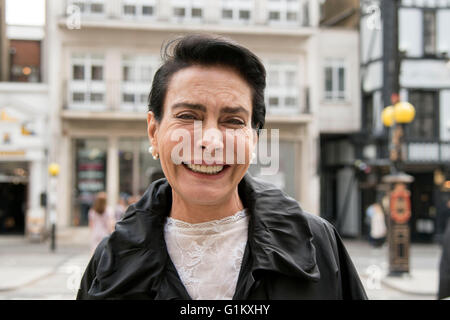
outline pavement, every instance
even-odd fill
[[[83,273],[91,257],[89,245],[89,231],[87,227],[74,227],[61,230],[57,233],[56,252],[50,251],[49,241],[34,243],[22,236],[0,236],[0,300],[7,299],[49,299],[53,300],[74,299]],[[410,274],[400,277],[388,277],[388,248],[387,244],[380,248],[373,248],[367,242],[358,240],[344,240],[345,245],[362,281],[368,295],[369,299],[396,300],[435,300],[437,295],[439,274],[438,274],[441,249],[438,244],[412,244],[410,251],[410,262],[411,270]]]
[[[0,236],[0,299],[39,299],[43,297],[51,299],[71,299],[75,298],[80,279],[91,256],[89,244],[89,231],[87,227],[75,227],[58,231],[56,239],[56,250],[51,252],[49,240],[41,242],[33,242],[23,236]],[[53,278],[60,278],[60,282],[49,285]]]
[[[437,298],[438,287],[439,283],[439,266],[441,254],[441,247],[437,244],[411,244],[410,251],[410,272],[401,276],[389,276],[389,258],[388,245],[386,242],[381,248],[374,248],[364,241],[344,240],[345,245],[364,285],[370,299],[402,299],[433,300]]]

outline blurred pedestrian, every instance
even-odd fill
[[[88,213],[88,217],[91,239],[91,249],[92,253],[103,238],[107,237],[114,229],[115,222],[114,217],[112,210],[107,206],[107,198],[105,192],[100,192],[96,194],[94,202],[91,208]]]
[[[447,218],[446,227],[443,240],[441,261],[440,262],[440,273],[439,290],[438,297],[439,299],[450,298],[450,218]],[[450,215],[450,199],[447,202],[447,211]]]
[[[119,196],[119,200],[117,206],[116,204],[115,213],[115,220],[117,221],[121,220],[128,206],[128,200],[129,196],[125,193],[121,193]]]
[[[128,197],[127,201],[128,205],[129,206],[137,202],[142,197],[139,195],[133,195],[129,197]]]
[[[381,247],[384,243],[386,239],[387,230],[386,225],[385,215],[383,210],[380,204],[374,203],[368,207],[367,212],[368,217],[370,222],[370,232],[369,236],[370,242],[374,247]]]

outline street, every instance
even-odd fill
[[[73,228],[63,237],[59,235],[56,252],[50,252],[49,242],[39,243],[31,243],[24,238],[19,236],[0,237],[0,300],[70,300],[75,299],[81,277],[90,258],[87,229],[81,227],[79,231]],[[388,267],[387,243],[381,248],[372,248],[367,242],[359,240],[344,240],[347,249],[358,271],[369,298],[375,300],[435,300],[438,280],[438,269],[440,254],[440,246],[433,244],[413,244],[411,250],[411,276],[400,279],[389,279],[386,275]]]

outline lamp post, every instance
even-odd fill
[[[390,185],[388,229],[389,257],[389,276],[396,276],[409,273],[409,259],[410,233],[409,222],[411,215],[411,208],[410,193],[408,189],[408,184],[412,183],[414,178],[402,171],[402,164],[405,159],[404,143],[404,126],[408,123],[412,122],[415,116],[415,109],[409,102],[400,102],[397,93],[392,96],[392,105],[385,108],[382,113],[382,120],[384,125],[392,128],[389,150],[389,154],[392,165],[390,174],[382,178],[384,182]]]
[[[48,171],[50,176],[49,183],[50,187],[49,200],[49,217],[51,228],[51,251],[56,251],[56,210],[57,188],[57,177],[59,173],[60,169],[58,163],[51,163],[48,168]]]

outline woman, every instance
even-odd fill
[[[105,192],[99,192],[96,196],[92,208],[88,211],[88,216],[89,226],[91,238],[91,252],[94,252],[99,243],[113,231],[114,227],[114,216],[111,210],[107,206],[107,200]]]
[[[258,58],[249,50],[226,39],[203,35],[189,35],[168,44],[163,65],[155,74],[149,98],[148,135],[153,158],[160,159],[165,178],[153,182],[140,200],[129,207],[122,221],[116,224],[116,231],[99,245],[84,274],[77,299],[132,298],[137,299],[365,299],[366,295],[353,265],[339,237],[332,226],[323,219],[302,211],[297,202],[272,185],[253,179],[247,172],[258,137],[259,130],[264,127],[265,109],[264,100],[265,70]]]

